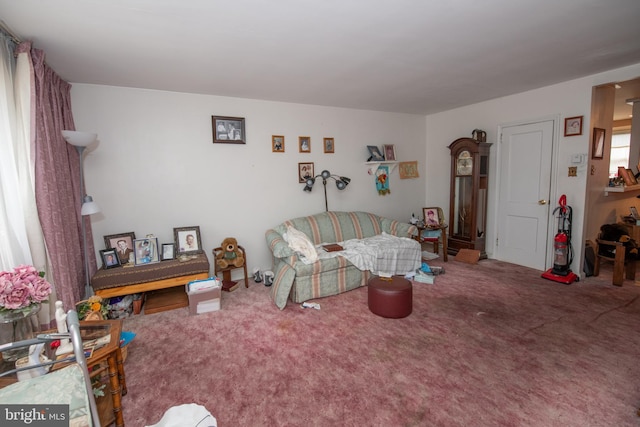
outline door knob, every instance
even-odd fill
[[[538,203],[540,205],[544,205],[548,203],[548,201],[546,200],[539,200]]]

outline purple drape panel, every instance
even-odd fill
[[[87,237],[90,272],[90,277],[96,272],[96,262],[90,221],[88,217],[83,219],[80,213],[81,207],[79,157],[76,149],[64,140],[61,131],[75,129],[72,115],[70,91],[72,86],[64,81],[45,63],[43,50],[31,49],[31,55],[35,76],[35,171],[36,203],[48,253],[53,269],[53,276],[58,298],[63,302],[65,310],[73,309],[76,303],[84,298],[84,284],[85,280],[81,228],[81,220],[85,220],[87,228]]]

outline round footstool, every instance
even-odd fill
[[[387,318],[401,318],[406,317],[412,313],[412,285],[410,281],[401,277],[394,277],[388,278],[372,277],[368,283],[368,306],[371,312],[380,316]]]

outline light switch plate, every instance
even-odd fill
[[[577,176],[577,167],[571,166],[573,167],[568,167],[568,175],[569,177],[573,177]]]

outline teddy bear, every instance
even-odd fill
[[[626,227],[619,224],[605,224],[600,227],[601,232],[599,238],[603,240],[623,243],[626,249],[625,254],[627,259],[632,259],[636,260],[639,258],[639,254],[637,242],[631,238]],[[615,255],[615,247],[604,245],[599,245],[599,254],[605,256],[613,258]]]
[[[243,266],[245,261],[244,258],[243,253],[239,250],[237,240],[234,238],[229,237],[224,239],[220,246],[222,247],[222,250],[217,253],[216,258],[216,262],[219,268],[226,268],[230,266],[239,267]]]

